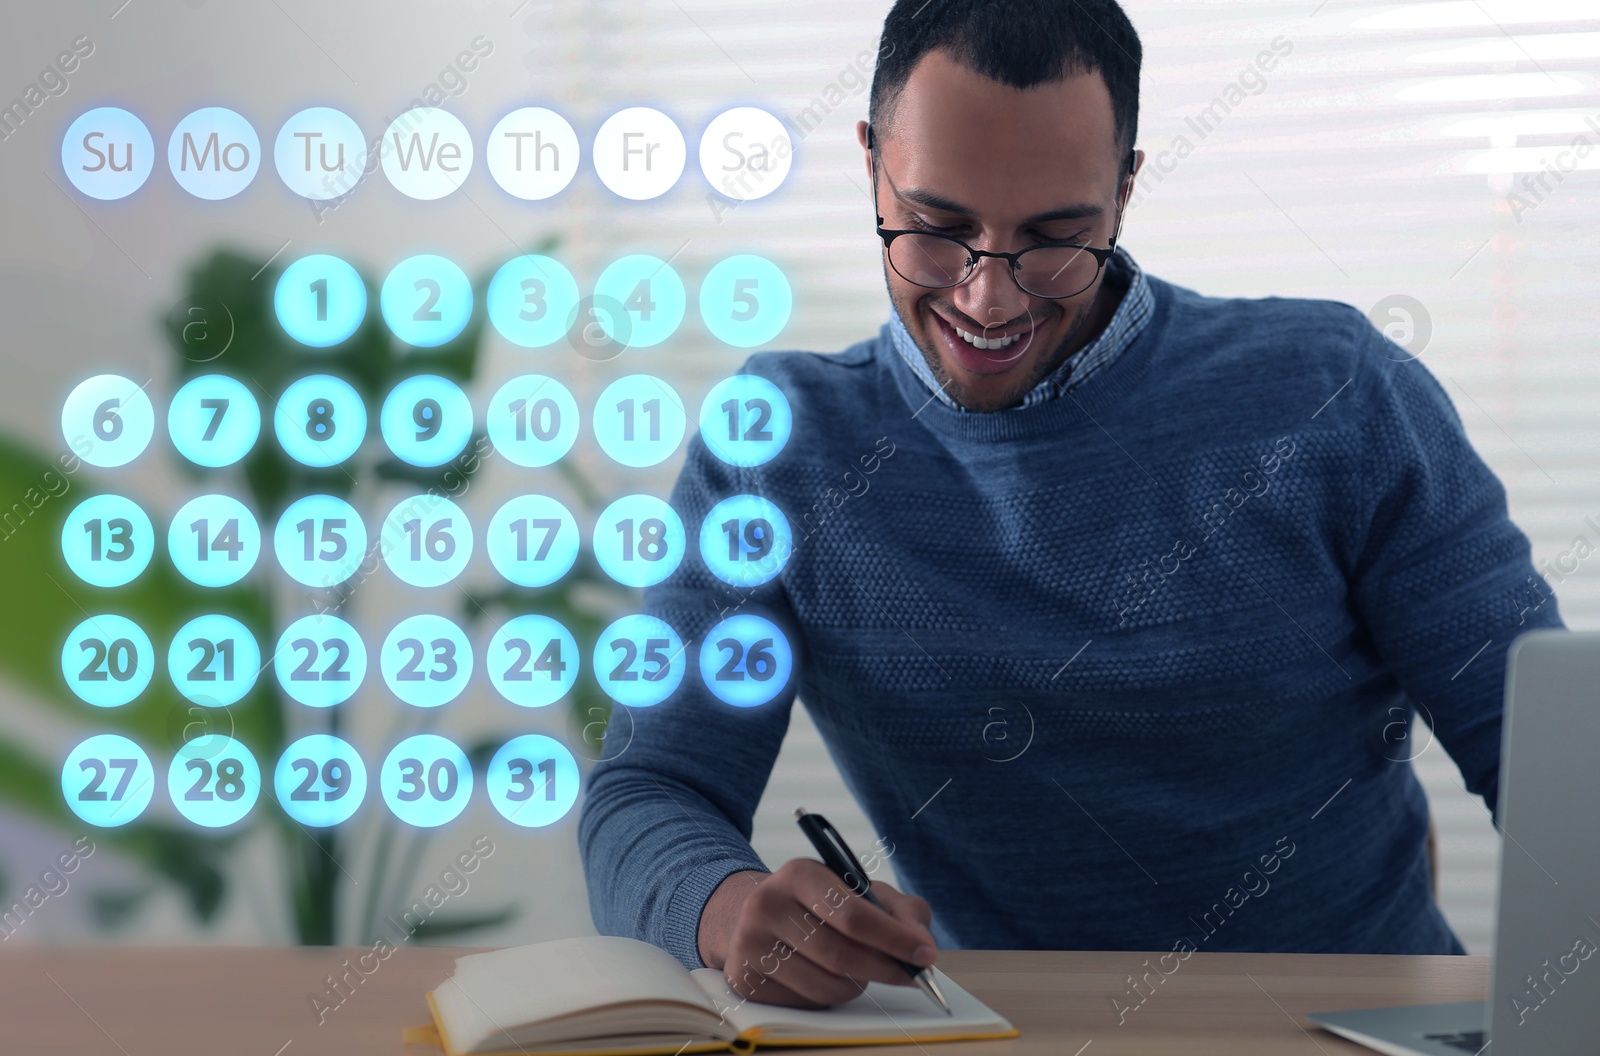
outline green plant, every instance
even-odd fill
[[[270,566],[235,586],[213,591],[192,586],[160,554],[133,584],[112,591],[88,587],[70,573],[60,553],[60,532],[68,510],[93,490],[92,470],[63,477],[61,464],[18,440],[0,435],[0,496],[25,497],[29,515],[0,541],[0,574],[9,602],[0,613],[0,668],[61,720],[120,733],[169,753],[197,734],[220,729],[244,742],[259,760],[275,760],[287,743],[291,703],[273,677],[260,677],[247,697],[227,709],[195,709],[161,677],[132,705],[106,710],[89,708],[68,691],[60,670],[61,642],[86,614],[111,609],[135,619],[154,641],[168,641],[185,620],[202,611],[228,612],[268,643],[295,614],[284,613]],[[274,399],[293,379],[308,373],[306,355],[278,326],[271,300],[280,270],[236,251],[218,250],[192,269],[184,299],[161,323],[177,359],[171,389],[198,375],[223,372],[255,389],[263,411],[263,435],[239,467],[255,513],[266,526],[297,496],[314,492],[346,496],[372,478],[449,491],[476,470],[476,463],[419,469],[390,458],[355,473],[347,467],[315,470],[291,461],[271,438]],[[95,831],[95,839],[143,863],[154,876],[180,889],[198,921],[211,922],[227,894],[227,856],[247,831],[267,825],[278,843],[297,942],[314,945],[368,939],[377,918],[403,896],[418,867],[427,834],[404,837],[390,818],[378,836],[357,922],[340,921],[343,837],[337,827],[311,833],[263,798],[239,830],[218,834],[143,820],[122,828]],[[370,311],[350,340],[317,354],[315,370],[343,376],[373,408],[399,378],[425,370],[465,385],[477,370],[483,337],[482,311],[453,342],[428,351],[424,368],[393,340],[376,309],[378,294],[368,280]],[[612,590],[591,559],[581,563],[556,586],[536,591],[514,589],[467,597],[467,619],[484,619],[496,610],[542,611],[560,620],[582,640],[595,638],[605,622],[579,595]],[[0,731],[0,801],[67,832],[83,828],[62,799],[58,768],[16,738]],[[95,916],[109,923],[129,916],[154,885],[96,898]],[[569,701],[579,715],[603,721],[610,712],[591,677],[580,682]],[[509,908],[479,916],[427,922],[429,939],[505,921]],[[592,506],[595,497],[580,473],[562,464],[571,486]],[[52,471],[70,487],[56,499],[38,489]],[[487,739],[468,751],[479,767],[501,739]],[[581,723],[590,748],[597,749],[602,725]],[[486,280],[475,290],[481,305]],[[338,708],[329,715],[337,733]]]

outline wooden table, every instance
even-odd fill
[[[401,1044],[401,1028],[428,1022],[422,995],[441,981],[464,948],[401,948],[356,984],[358,949],[200,948],[0,949],[0,1034],[5,1052],[165,1056],[362,1056],[371,1052],[423,1056],[438,1050]],[[940,967],[1021,1029],[1018,1039],[925,1046],[934,1056],[1091,1056],[1185,1054],[1230,1056],[1371,1053],[1303,1023],[1301,1014],[1333,1009],[1479,999],[1488,988],[1487,958],[1274,954],[1194,953],[1152,991],[1121,1025],[1112,998],[1132,1005],[1127,976],[1143,974],[1144,953],[946,951]],[[349,961],[352,994],[319,1018],[311,997],[327,1000],[327,975],[344,975]]]

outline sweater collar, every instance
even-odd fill
[[[1124,289],[1121,301],[1108,324],[1092,341],[1068,357],[1060,366],[1025,395],[1019,406],[1031,407],[1056,398],[1110,366],[1148,325],[1154,303],[1149,282],[1143,271],[1126,250],[1119,247],[1107,263],[1105,282]],[[888,329],[892,346],[931,395],[949,409],[965,413],[965,409],[941,387],[891,301]]]

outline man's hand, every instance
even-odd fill
[[[854,998],[870,980],[899,985],[914,985],[895,958],[923,968],[934,963],[938,951],[929,927],[932,913],[924,899],[902,893],[884,882],[872,882],[872,893],[884,905],[884,910],[851,893],[840,878],[816,859],[793,859],[771,874],[749,871],[732,874],[718,886],[705,906],[698,928],[699,953],[708,966],[722,968],[730,987],[742,996],[767,1003],[807,1008],[824,1007]]]

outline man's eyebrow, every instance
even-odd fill
[[[976,216],[975,210],[929,191],[917,188],[896,189],[895,194],[903,200],[942,212],[968,217]],[[1094,219],[1104,214],[1104,207],[1093,203],[1078,203],[1060,207],[1026,218],[1024,224],[1034,224],[1065,220]]]
[[[969,217],[975,215],[975,211],[967,207],[929,191],[916,188],[900,189],[896,188],[894,193],[903,200],[935,210]]]
[[[1029,224],[1035,224],[1063,220],[1073,220],[1097,218],[1103,214],[1105,210],[1102,206],[1091,203],[1081,203],[1063,207],[1030,217],[1024,223]]]

